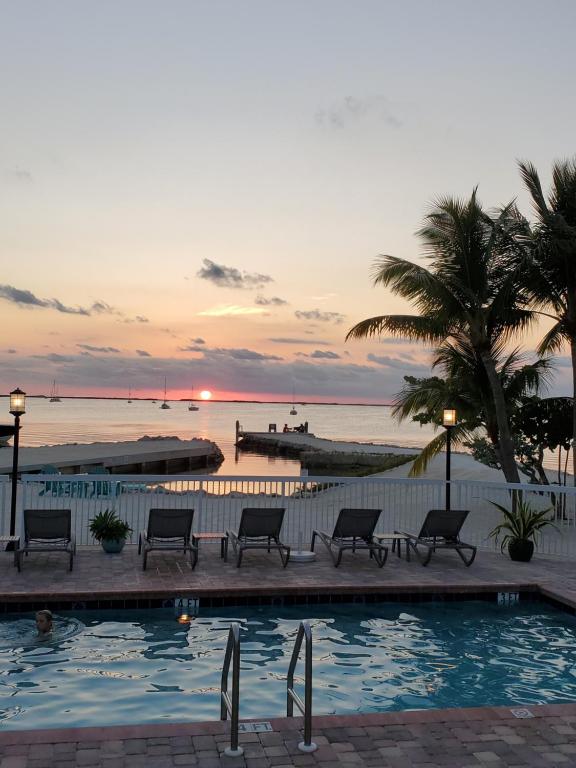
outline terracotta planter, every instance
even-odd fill
[[[106,539],[101,541],[102,546],[105,552],[113,554],[120,553],[125,545],[125,539],[123,538],[121,539]]]
[[[509,541],[508,549],[510,557],[513,561],[525,562],[529,562],[533,556],[534,548],[534,543],[532,540],[520,539],[513,539]]]

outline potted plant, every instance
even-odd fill
[[[497,543],[501,534],[501,552],[507,547],[511,559],[515,561],[527,562],[531,560],[535,546],[535,541],[539,532],[545,527],[550,526],[556,527],[548,516],[552,509],[548,508],[541,510],[536,509],[527,501],[518,497],[511,510],[494,502],[490,502],[503,513],[504,520],[491,531],[490,536],[494,537]]]
[[[132,532],[132,528],[124,521],[119,518],[114,509],[107,509],[102,512],[100,512],[91,520],[89,529],[94,538],[101,543],[105,552],[112,553],[118,553],[122,551],[127,536]]]

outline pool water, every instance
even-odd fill
[[[511,607],[473,601],[452,603],[339,604],[322,606],[260,607],[205,609],[188,627],[177,624],[172,610],[79,612],[56,616],[56,634],[49,640],[37,640],[32,616],[6,615],[0,622],[0,729],[39,728],[214,720],[219,718],[219,684],[228,629],[232,620],[240,622],[242,647],[240,717],[259,718],[285,715],[286,675],[300,619],[310,619],[313,634],[314,714],[347,713],[490,705],[521,705],[576,701],[576,618],[539,603],[524,603]]]

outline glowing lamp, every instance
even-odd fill
[[[443,409],[443,426],[448,427],[455,426],[456,422],[456,409]]]
[[[25,413],[26,397],[26,393],[18,388],[10,392],[10,413],[15,416],[19,416]]]
[[[188,624],[191,622],[191,618],[188,614],[184,613],[177,617],[177,619],[178,623],[184,625]]]

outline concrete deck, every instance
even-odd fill
[[[87,444],[67,444],[37,447],[19,448],[19,471],[23,473],[40,471],[44,465],[52,465],[67,473],[76,473],[89,472],[90,468],[95,466],[107,468],[112,473],[148,472],[153,473],[184,470],[192,466],[205,466],[219,462],[222,458],[220,450],[216,444],[208,440],[151,439],[145,440],[118,442],[99,442]],[[9,474],[12,470],[12,449],[0,449],[0,474]]]
[[[309,756],[298,751],[300,720],[272,719],[272,732],[242,735],[245,752],[242,758],[227,758],[221,753],[228,744],[226,725],[221,722],[40,731],[0,731],[0,768],[170,768],[187,765],[202,768],[285,768],[292,766],[336,766],[386,768],[452,768],[576,766],[576,704],[531,706],[526,720],[515,717],[513,708],[450,709],[343,716],[315,716],[312,734],[320,749]],[[182,556],[161,552],[151,554],[147,572],[142,571],[135,547],[127,547],[121,555],[107,555],[93,546],[79,549],[73,573],[66,571],[65,557],[55,553],[26,557],[21,575],[14,570],[10,553],[0,554],[0,602],[23,605],[75,600],[94,603],[118,598],[128,600],[185,595],[255,599],[268,595],[286,595],[288,600],[306,594],[370,594],[399,599],[415,593],[460,593],[464,595],[501,591],[539,591],[576,609],[576,574],[572,561],[538,556],[529,564],[514,563],[500,554],[481,551],[471,568],[466,568],[453,552],[438,553],[428,567],[391,556],[383,569],[378,569],[365,553],[345,553],[341,567],[335,570],[326,553],[320,549],[316,563],[281,568],[277,553],[247,552],[241,570],[219,558],[219,545],[202,543],[199,564],[194,572]]]

